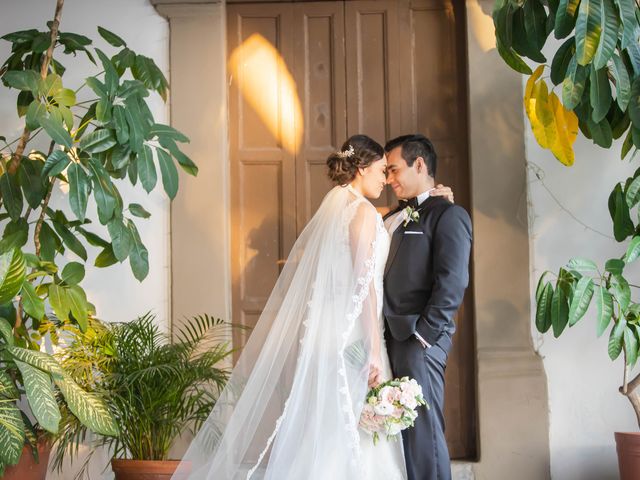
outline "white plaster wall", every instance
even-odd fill
[[[103,269],[91,267],[99,250],[88,246],[87,276],[83,284],[91,301],[96,305],[98,317],[110,321],[128,321],[148,311],[156,313],[159,324],[166,328],[168,322],[170,294],[169,202],[161,187],[161,181],[155,192],[148,196],[141,188],[134,189],[127,180],[118,185],[126,203],[141,203],[152,215],[149,220],[135,219],[142,239],[149,251],[150,275],[141,283],[135,279],[127,262]],[[159,15],[147,0],[65,0],[60,30],[85,35],[94,40],[94,44],[109,54],[115,53],[114,49],[100,38],[96,26],[102,26],[123,37],[131,49],[154,59],[165,75],[169,78],[169,33],[167,21]],[[0,5],[0,36],[10,32],[30,28],[45,29],[47,21],[53,17],[56,0],[1,0]],[[20,135],[23,125],[15,113],[15,100],[17,92],[1,88],[0,93],[0,134],[10,139]],[[57,58],[67,67],[68,71],[63,78],[65,86],[76,90],[82,79],[100,71],[81,54],[76,57],[57,54]],[[168,109],[158,95],[154,94],[147,100],[157,122],[169,123]],[[110,470],[102,474],[102,468],[109,457],[103,452],[99,452],[91,469],[91,479],[111,478]],[[52,199],[52,207],[68,209],[65,194],[57,188]],[[0,40],[0,59],[4,60],[10,53],[10,43]],[[68,468],[63,475],[49,474],[50,479],[70,479],[74,475]],[[97,221],[92,230],[108,238],[106,230]],[[89,216],[97,219],[94,205],[90,205]],[[91,95],[90,89],[83,89],[84,96]],[[71,253],[69,259],[79,260]],[[47,148],[41,144],[38,148]]]
[[[613,363],[607,355],[608,331],[600,338],[596,337],[595,304],[578,324],[555,339],[551,331],[541,336],[535,328],[535,309],[530,313],[534,344],[544,359],[549,395],[551,471],[553,480],[611,480],[619,478],[613,431],[633,431],[639,429],[631,405],[617,390],[622,382],[623,364],[622,357]],[[637,161],[620,161],[621,139],[608,151],[597,146],[580,134],[575,145],[575,166],[568,168],[559,163],[550,152],[538,147],[527,119],[525,123],[526,156],[530,166],[528,173],[530,210],[531,291],[533,307],[537,281],[545,270],[556,271],[574,256],[591,258],[601,266],[609,258],[620,257],[626,248],[613,239],[612,225],[607,206],[608,196],[617,182],[625,180],[639,166]],[[630,275],[630,283],[638,284],[638,265],[624,271]],[[544,180],[538,180],[533,170],[538,168]],[[586,228],[580,222],[604,234],[609,238]],[[561,95],[561,88],[555,87],[556,94]],[[552,55],[546,54],[550,64]],[[632,294],[637,300],[637,290]]]

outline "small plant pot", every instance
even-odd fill
[[[47,470],[51,449],[51,445],[49,441],[43,440],[38,443],[38,448],[39,462],[36,462],[32,452],[31,447],[27,445],[23,449],[21,457],[17,465],[6,467],[4,475],[0,478],[3,480],[45,480],[47,474]]]
[[[640,432],[616,432],[615,435],[619,466],[620,480],[636,480],[640,478]]]
[[[163,461],[143,460],[111,459],[111,463],[112,469],[115,475],[115,480],[170,480],[173,475],[180,464],[180,460],[167,460]],[[189,469],[185,469],[184,476],[178,477],[186,480],[190,472]]]

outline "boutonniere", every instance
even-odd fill
[[[407,206],[403,211],[403,212],[405,216],[405,220],[403,226],[405,227],[411,222],[416,222],[418,221],[420,217],[420,213],[414,208],[410,206]]]

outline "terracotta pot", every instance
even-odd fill
[[[6,468],[4,475],[0,478],[3,480],[45,480],[47,473],[49,458],[51,451],[51,445],[49,441],[43,440],[38,445],[39,463],[36,462],[30,446],[25,446],[18,464]]]
[[[622,432],[616,432],[615,435],[619,464],[620,480],[636,480],[640,478],[640,432],[634,432],[630,433]]]
[[[151,460],[136,460],[112,459],[111,462],[112,469],[115,474],[115,480],[170,480],[175,471],[180,463],[180,460],[153,461]],[[188,468],[183,477],[186,480],[190,472]]]

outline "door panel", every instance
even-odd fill
[[[255,77],[252,65],[252,51],[246,51],[241,48],[252,35],[259,34],[277,49],[285,62],[292,57],[292,11],[285,5],[265,5],[236,5],[228,7],[228,44],[230,56],[238,55],[236,78],[230,77],[229,98],[230,147],[231,168],[232,268],[234,321],[249,327],[254,327],[280,271],[280,260],[286,257],[296,238],[295,219],[295,177],[294,156],[283,147],[281,140],[265,127],[265,122],[245,99],[245,88],[254,88]],[[276,99],[274,117],[281,123],[285,106],[277,103],[283,87],[281,79],[263,85],[265,97]],[[236,331],[233,342],[243,344],[245,331]]]

